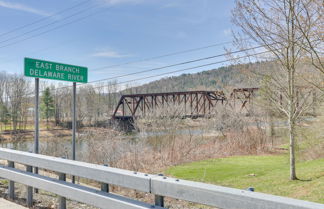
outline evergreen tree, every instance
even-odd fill
[[[55,110],[54,99],[52,95],[51,96],[50,88],[46,88],[43,95],[42,94],[41,103],[41,109],[42,117],[45,118],[47,123],[48,123],[50,118],[54,116]]]
[[[6,125],[9,121],[10,117],[9,111],[8,110],[6,106],[2,104],[0,104],[0,122]]]

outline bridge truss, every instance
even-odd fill
[[[140,94],[122,95],[113,114],[113,119],[122,119],[133,118],[139,116],[145,116],[151,111],[161,108],[172,108],[176,107],[182,111],[181,115],[184,117],[201,117],[211,113],[215,106],[225,104],[226,100],[225,94],[221,91],[188,91],[186,92],[174,92],[160,93]]]
[[[235,111],[238,107],[239,109],[239,111],[246,111],[248,112],[250,107],[248,107],[248,105],[252,106],[253,104],[253,99],[256,95],[256,94],[259,89],[260,88],[236,88],[238,89],[233,89],[233,90],[228,101],[228,103]]]

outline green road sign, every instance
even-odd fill
[[[24,58],[24,72],[25,76],[32,77],[50,79],[68,81],[72,82],[76,82],[87,83],[88,73],[88,69],[85,67],[76,66],[72,65],[58,63],[54,62],[35,59],[28,58]]]

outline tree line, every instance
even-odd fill
[[[32,129],[34,118],[34,84],[33,80],[17,74],[8,74],[4,72],[0,72],[0,131],[9,130],[15,132],[19,130],[23,130]],[[85,85],[78,87],[77,94],[77,106],[78,122],[80,125],[95,126],[103,122],[107,121],[110,117],[120,96],[119,87],[114,80],[113,82],[100,83],[93,85]],[[40,116],[49,127],[49,123],[54,123],[56,126],[71,127],[71,117],[72,113],[71,109],[72,101],[72,89],[65,84],[61,83],[55,85],[46,81],[41,81],[40,90]]]

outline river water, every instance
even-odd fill
[[[39,139],[39,146],[41,154],[42,150],[46,150],[48,146],[52,150],[56,150],[62,152],[62,149],[66,153],[70,153],[72,146],[72,137],[63,137],[61,138],[57,138],[50,140],[42,140],[42,138]],[[0,141],[0,147],[29,152],[33,151],[34,144],[34,140],[18,140],[16,141]],[[162,136],[163,135],[168,134],[168,132],[158,131],[152,131],[150,132],[145,132],[145,134],[141,133],[136,133],[129,135],[122,135],[118,137],[126,140],[132,140],[144,137]],[[76,140],[76,155],[87,152],[89,149],[89,141],[85,140]],[[207,134],[203,130],[197,129],[181,129],[176,131],[176,135],[198,135]]]
[[[46,140],[42,140],[40,137],[39,146],[40,150],[46,150],[47,147],[51,147],[52,150],[66,150],[67,154],[69,152],[72,146],[72,141],[67,139],[68,138],[59,139],[55,139],[52,141]],[[2,148],[6,148],[23,151],[32,152],[33,150],[34,145],[34,141],[30,140],[24,140],[26,141],[6,142],[1,142],[0,145]],[[76,142],[76,146],[77,156],[79,153],[86,152],[88,149],[88,145],[87,141],[81,140],[83,141],[78,141]]]

